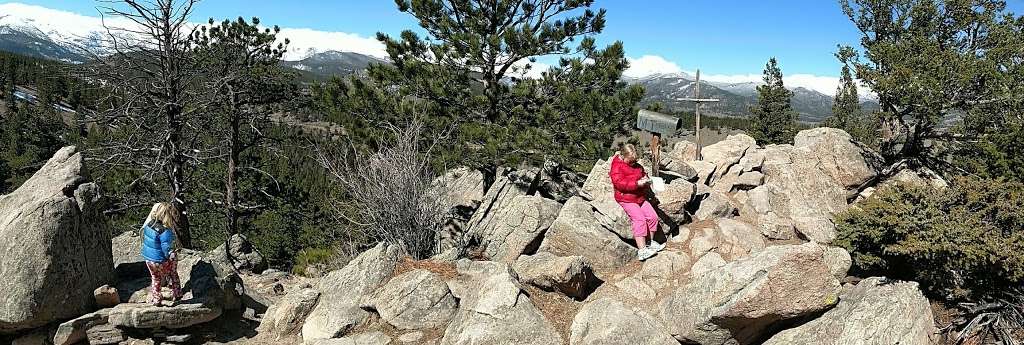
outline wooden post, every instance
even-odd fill
[[[652,133],[651,147],[653,156],[652,169],[654,178],[659,176],[660,156],[660,133]]]
[[[701,142],[700,123],[700,114],[701,102],[695,102],[695,137],[696,143],[695,160],[702,160],[701,150],[702,146]],[[696,83],[695,94],[694,98],[699,100],[700,96],[700,70],[698,69],[696,73]]]

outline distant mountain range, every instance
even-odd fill
[[[366,70],[371,63],[388,63],[385,61],[371,56],[350,52],[326,51],[327,52],[316,53],[304,59],[297,61],[282,61],[282,65],[293,68],[300,71],[310,79],[319,80],[327,79],[333,76],[346,76],[352,74],[361,73]]]
[[[647,105],[659,102],[671,111],[693,111],[695,105],[682,99],[693,97],[696,84],[694,77],[684,73],[674,73],[670,74],[659,74],[638,78],[626,78],[627,82],[644,86],[647,94],[641,104]],[[756,87],[761,84],[752,82],[742,83],[725,83],[700,81],[701,98],[716,98],[722,101],[715,103],[706,103],[701,109],[710,115],[736,117],[745,117],[750,114],[749,108],[757,103],[757,94]],[[816,91],[801,87],[791,88],[793,93],[792,106],[798,114],[798,120],[802,122],[815,123],[822,121],[832,114],[833,97]],[[871,100],[862,100],[862,106],[866,109],[877,109],[878,104]]]
[[[29,56],[80,64],[88,59],[79,48],[84,48],[102,55],[106,52],[103,47],[104,28],[94,20],[75,17],[61,18],[61,14],[41,7],[16,4],[0,4],[0,50]],[[296,61],[282,61],[282,65],[298,70],[307,81],[328,79],[333,76],[345,76],[364,71],[372,63],[388,63],[378,58],[358,53],[328,50],[324,51],[313,47],[303,49],[303,54],[289,56]],[[694,105],[681,99],[692,97],[695,84],[693,76],[682,73],[652,75],[641,78],[624,78],[627,82],[643,85],[647,91],[643,105],[659,102],[671,111],[692,111]],[[721,102],[706,105],[703,109],[712,115],[742,117],[749,116],[749,107],[757,103],[756,82],[723,83],[701,81],[701,98],[719,98]],[[831,115],[832,96],[798,86],[792,89],[794,96],[792,101],[794,109],[799,113],[799,120],[805,122],[819,122]],[[869,109],[876,109],[878,104],[866,99],[863,105]]]

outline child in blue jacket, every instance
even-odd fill
[[[156,306],[160,306],[162,297],[161,292],[161,287],[164,280],[169,281],[173,292],[173,301],[178,302],[182,296],[180,283],[177,271],[177,235],[176,231],[178,215],[177,209],[170,203],[163,202],[155,204],[142,227],[143,239],[141,254],[144,259],[151,276],[151,287],[148,302]]]

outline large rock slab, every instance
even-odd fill
[[[510,263],[515,261],[521,255],[530,250],[536,250],[540,243],[541,238],[558,215],[561,206],[557,201],[537,196],[515,195],[503,208],[490,210],[487,216],[479,221],[471,230],[470,234],[477,240],[485,255],[492,260]]]
[[[212,321],[221,315],[223,311],[219,305],[208,303],[198,303],[186,301],[180,304],[172,306],[154,306],[144,303],[132,303],[120,304],[106,311],[109,325],[121,327],[152,329],[157,328],[168,328],[172,329],[183,328]]]
[[[718,218],[729,218],[734,217],[737,211],[737,207],[731,198],[724,193],[716,191],[712,191],[707,197],[702,200],[698,209],[695,213],[694,217],[701,220],[710,220]]]
[[[686,253],[666,250],[661,252],[656,256],[649,259],[643,262],[641,269],[637,274],[640,280],[655,290],[659,290],[668,287],[676,286],[683,274],[690,266],[690,260]]]
[[[672,215],[679,215],[684,214],[686,205],[692,200],[696,193],[696,187],[694,184],[682,179],[676,179],[666,185],[666,190],[656,193],[656,197],[658,202],[658,208],[667,214]]]
[[[547,251],[559,256],[581,256],[591,263],[598,274],[616,269],[629,262],[635,258],[636,248],[630,245],[604,225],[595,215],[595,210],[589,203],[578,197],[573,197],[565,204],[546,234],[539,251]]]
[[[393,343],[392,339],[387,335],[379,331],[356,334],[338,338],[315,340],[317,341],[305,342],[314,345],[387,345]]]
[[[456,265],[460,277],[458,282],[452,282],[452,291],[460,300],[459,310],[445,331],[440,343],[444,345],[499,344],[562,344],[562,339],[550,323],[523,292],[508,264],[493,262],[473,262],[466,260],[459,260]]]
[[[362,297],[377,289],[392,274],[402,254],[401,247],[382,243],[356,257],[343,268],[329,273],[313,287],[321,293],[318,303],[306,319],[301,331],[302,338],[307,341],[340,337],[367,320],[371,314],[360,308],[360,301]]]
[[[863,345],[880,344],[925,345],[932,344],[932,338],[937,332],[934,324],[932,312],[928,301],[922,294],[916,282],[891,281],[885,278],[873,277],[861,281],[858,285],[841,295],[839,303],[835,307],[819,317],[798,327],[782,331],[769,339],[765,345],[801,344],[828,345]]]
[[[512,170],[512,172],[500,171],[495,181],[488,189],[479,206],[466,224],[466,228],[470,232],[479,232],[474,229],[482,224],[486,226],[486,221],[493,218],[491,212],[500,212],[505,209],[512,203],[516,196],[527,195],[528,189],[528,185],[524,187],[520,181],[521,175]]]
[[[709,186],[714,184],[716,180],[727,173],[733,165],[738,164],[746,152],[752,148],[756,148],[756,143],[755,139],[745,134],[735,134],[729,136],[724,140],[706,147],[701,150],[702,160],[716,165],[714,171],[709,177],[707,183]]]
[[[371,296],[363,306],[377,311],[382,320],[400,330],[418,330],[431,329],[447,325],[456,311],[457,303],[446,282],[437,274],[427,270],[420,269],[401,274],[393,278]]]
[[[262,319],[258,328],[258,333],[266,335],[271,335],[277,338],[298,334],[302,327],[303,323],[309,314],[316,305],[320,296],[320,292],[312,288],[304,288],[293,291],[282,298],[276,303],[270,306],[264,314]]]
[[[443,175],[434,180],[431,186],[432,191],[447,198],[452,205],[459,205],[469,207],[475,209],[484,198],[485,186],[483,173],[478,170],[474,170],[464,167],[459,167],[448,171]]]
[[[536,286],[546,291],[557,291],[567,296],[582,301],[598,283],[591,267],[582,256],[559,257],[547,252],[540,252],[535,255],[527,256],[522,256],[514,263],[513,268],[521,282]]]
[[[846,189],[853,191],[878,176],[877,163],[882,160],[877,154],[865,149],[860,145],[854,142],[849,134],[839,129],[820,127],[801,131],[794,137],[794,147],[807,149],[810,153],[819,163],[818,167],[832,178],[837,183]]]
[[[835,237],[835,227],[831,220],[833,215],[847,209],[847,190],[819,168],[819,161],[806,149],[783,145],[767,147],[765,151],[767,157],[763,169],[765,176],[765,185],[761,187],[768,192],[768,199],[773,212],[780,218],[791,219],[795,228],[804,238],[821,243],[830,243]]]
[[[182,304],[202,304],[214,309],[234,310],[241,307],[239,292],[240,277],[228,266],[204,258],[202,253],[182,248],[178,253],[177,271],[184,295],[182,300]],[[117,289],[122,298],[122,302],[133,303],[144,303],[148,294],[150,281],[149,275],[144,265],[128,265],[122,264],[118,269],[119,277]],[[163,292],[165,301],[170,298],[170,289],[165,286]]]
[[[104,208],[98,186],[90,181],[81,154],[73,147],[65,147],[57,152],[46,164],[14,192],[0,197],[0,292],[0,333],[11,333],[38,327],[56,320],[73,318],[91,311],[94,306],[93,290],[113,280],[109,225],[101,212]]]
[[[444,220],[444,226],[440,235],[440,246],[442,251],[454,248],[460,250],[464,247],[466,225],[482,202],[486,191],[483,172],[464,167],[448,170],[444,175],[437,178],[432,182],[430,192],[441,200],[442,204],[447,205],[449,211]]]
[[[674,338],[685,343],[710,344],[751,344],[763,340],[765,331],[783,321],[803,317],[829,308],[837,302],[840,289],[839,281],[832,275],[824,259],[824,250],[820,245],[810,243],[802,245],[790,245],[769,247],[752,256],[732,262],[697,276],[687,285],[673,291],[660,302],[655,314],[667,328]]]
[[[603,297],[586,303],[578,312],[570,328],[569,345],[611,345],[628,344],[651,345],[674,345],[679,344],[654,318],[646,312],[626,306],[622,301],[608,297]]]

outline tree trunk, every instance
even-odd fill
[[[227,165],[227,175],[225,199],[225,209],[227,221],[227,232],[229,236],[237,233],[237,219],[238,217],[235,206],[236,202],[236,195],[237,163],[239,159],[240,152],[239,135],[240,117],[237,111],[237,97],[233,91],[229,91],[231,99],[230,115],[229,155]]]
[[[180,244],[185,248],[193,248],[187,209],[185,181],[184,172],[186,160],[181,147],[181,124],[179,120],[181,113],[180,107],[173,105],[167,105],[166,110],[170,133],[168,137],[168,145],[171,155],[170,170],[171,198],[179,212],[178,232]]]

